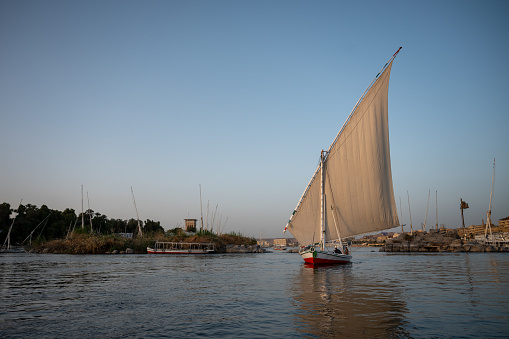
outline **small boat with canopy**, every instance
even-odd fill
[[[180,242],[166,242],[156,241],[153,248],[147,246],[147,253],[150,254],[207,254],[216,253],[215,243],[202,243]]]

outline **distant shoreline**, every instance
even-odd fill
[[[473,252],[478,253],[505,252],[509,252],[509,242],[503,241],[489,243],[485,243],[472,239],[462,239],[459,235],[457,229],[443,231],[439,230],[432,230],[428,233],[426,232],[404,233],[395,238],[389,239],[380,247],[380,252]]]

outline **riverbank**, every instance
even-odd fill
[[[401,233],[397,238],[388,239],[384,245],[380,248],[379,252],[509,252],[509,245],[498,245],[484,244],[472,239],[461,239],[456,229],[443,231],[441,230],[431,230],[428,232]]]
[[[102,235],[78,234],[68,239],[57,239],[46,242],[35,244],[30,248],[25,249],[29,252],[36,253],[72,254],[146,254],[148,246],[153,246],[156,241],[181,242],[206,243],[214,243],[216,250],[220,253],[263,253],[263,250],[256,243],[255,239],[233,234],[224,234],[220,235],[209,233],[204,234],[194,234],[188,235],[166,236],[160,234],[152,237],[141,237],[127,238],[116,235]]]

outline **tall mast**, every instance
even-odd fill
[[[409,194],[407,190],[408,201],[409,211],[410,221],[411,235],[413,232],[413,228],[412,223],[411,212],[410,205]]]
[[[207,203],[207,207],[206,222],[207,220],[206,226],[206,230],[208,231],[209,215],[209,200]]]
[[[218,204],[216,204],[216,208],[214,213],[212,217],[211,228],[211,232],[213,232],[214,224],[215,223],[215,219],[217,212]]]
[[[400,205],[400,209],[401,219],[400,219],[402,223],[402,212],[401,201],[401,197],[399,197]],[[402,229],[402,233],[404,232],[403,228],[404,224],[401,225]]]
[[[438,209],[437,194],[437,190],[436,192],[436,229],[438,229]]]
[[[21,207],[22,201],[24,199],[21,199],[20,203],[18,206],[18,212],[16,216],[14,217],[10,227],[9,228],[7,236],[4,242],[3,247],[7,249],[10,249],[10,235],[16,218],[19,213],[19,208]],[[6,246],[7,243],[7,248]]]
[[[321,152],[320,164],[321,168],[321,219],[320,217],[321,223],[321,249],[324,250],[325,248],[325,243],[326,239],[325,234],[325,184],[325,174],[324,163],[325,153],[326,153],[323,149]]]
[[[423,231],[426,231],[427,216],[429,204],[430,192],[430,188],[429,190],[427,204],[426,212],[425,217],[425,221],[423,227]]]
[[[142,234],[142,230],[140,224],[138,213],[135,200],[132,185],[131,188],[133,200],[134,205],[137,217],[137,220],[138,228],[140,236],[144,236]]]
[[[88,212],[90,221],[91,231],[90,229],[91,234],[93,232],[92,219],[90,207],[89,201],[88,190],[87,193],[87,198],[88,208]]]
[[[493,188],[495,172],[495,159],[494,157],[493,168],[492,180],[490,196],[489,208],[487,212],[487,222],[485,232],[485,236],[486,238],[488,231],[488,227],[490,235],[492,235],[491,224],[491,212],[492,202]]]
[[[203,229],[203,218],[202,203],[201,188],[201,184],[199,185],[200,191],[200,202],[201,218],[201,228],[200,230],[202,233]]]
[[[83,185],[81,185],[81,196],[82,200],[81,198],[82,202],[82,228],[84,228],[84,212],[83,208],[84,210],[83,205]]]

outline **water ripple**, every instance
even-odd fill
[[[76,336],[91,338],[197,337],[262,338],[278,336],[316,338],[361,337],[378,338],[463,337],[506,337],[509,332],[509,256],[503,253],[485,254],[397,254],[373,252],[369,249],[355,249],[353,265],[316,267],[304,265],[299,255],[282,253],[243,255],[173,256],[127,255],[0,255],[0,333],[2,337],[21,338],[35,336],[45,338]]]

